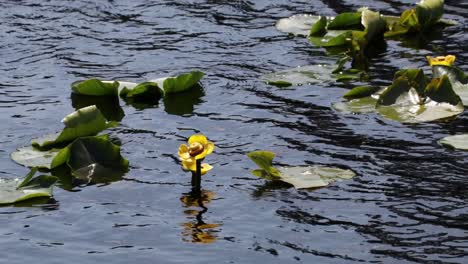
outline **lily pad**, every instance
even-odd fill
[[[279,20],[276,24],[276,29],[282,32],[292,34],[298,36],[309,36],[310,31],[316,22],[320,20],[320,16],[304,14],[297,14],[299,15],[294,15],[288,18],[283,18]]]
[[[388,30],[385,34],[385,37],[391,37],[410,33],[419,32],[423,32],[427,31],[437,24],[447,24],[441,19],[443,12],[444,0],[422,0],[415,6],[417,7],[411,9],[405,10],[397,20],[389,16],[385,16],[384,19],[386,19],[388,26]]]
[[[260,169],[254,170],[251,172],[255,176],[269,180],[278,181],[282,181],[291,184],[297,189],[308,188],[317,188],[326,186],[335,181],[345,179],[351,179],[356,175],[353,171],[336,168],[321,166],[304,166],[282,167],[274,168],[272,163],[276,153],[269,151],[254,151],[247,154],[249,158],[257,164]]]
[[[409,123],[427,122],[441,119],[445,119],[462,113],[464,109],[462,102],[459,96],[453,91],[452,86],[446,74],[440,78],[434,78],[426,87],[423,92],[417,90],[412,83],[411,79],[407,79],[405,75],[401,75],[381,94],[376,107],[380,114],[389,119],[402,122]]]
[[[158,100],[163,96],[164,92],[159,87],[157,83],[153,82],[143,82],[130,89],[126,87],[122,89],[120,93],[120,97],[137,101],[154,100]]]
[[[359,86],[352,89],[343,95],[343,98],[348,99],[348,100],[366,97],[368,97],[372,95],[381,89],[380,87],[370,86]]]
[[[324,187],[336,181],[351,179],[357,175],[353,171],[330,167],[320,166],[298,166],[296,167],[280,167],[277,169],[281,172],[280,180],[291,184],[297,189],[309,188],[313,188]]]
[[[449,136],[444,138],[439,141],[440,144],[456,149],[464,150],[468,151],[468,134],[461,134],[459,135]]]
[[[274,158],[277,155],[273,152],[269,151],[254,151],[249,153],[246,155],[262,169],[260,170],[254,170],[252,173],[257,176],[269,179],[274,179],[280,176],[280,172],[274,167],[273,168],[272,162]]]
[[[102,96],[117,95],[118,91],[119,83],[115,81],[109,82],[103,82],[97,79],[90,79],[88,80],[74,82],[72,85],[71,84],[73,92],[78,94],[92,96]]]
[[[346,13],[341,13],[331,20],[327,27],[328,30],[345,29],[347,29],[354,26],[360,26],[361,24],[361,12],[344,12]]]
[[[436,65],[432,67],[433,78],[439,78],[446,74],[451,83],[455,92],[461,99],[464,105],[468,107],[468,78],[464,72],[460,69],[454,66],[448,66]]]
[[[63,149],[61,160],[66,160],[67,165],[70,167],[72,175],[79,179],[95,183],[99,183],[120,180],[127,171],[129,162],[120,155],[120,147],[114,144],[106,137],[101,136],[99,137],[82,137],[77,139],[64,150]]]
[[[37,172],[37,168],[33,168],[26,176],[21,182],[19,179],[0,179],[0,205],[12,204],[40,197],[48,197],[52,196],[52,187],[58,179],[53,176],[42,175],[37,177],[33,178],[34,174]]]
[[[48,169],[52,169],[51,164],[53,160],[56,156],[60,149],[54,149],[42,151],[32,146],[29,146],[20,148],[16,151],[11,154],[11,158],[17,163],[27,167],[35,167]]]
[[[302,66],[295,68],[265,75],[261,78],[268,84],[287,83],[293,85],[316,84],[321,84],[334,82],[338,80],[360,79],[362,76],[360,72],[349,72],[345,71],[337,73],[333,73],[335,70],[335,66],[322,64],[316,65]]]
[[[371,113],[376,111],[376,107],[377,99],[373,97],[369,96],[365,97],[353,99],[341,102],[333,103],[332,105],[333,109],[343,113]]]
[[[79,137],[94,135],[108,128],[116,126],[117,122],[110,122],[106,120],[97,107],[94,105],[80,109],[65,117],[62,121],[65,126],[61,133],[45,136],[41,138],[33,140],[32,143],[33,147],[41,149],[53,147],[55,145],[66,143],[74,140]]]
[[[159,87],[162,87],[165,95],[174,93],[178,93],[186,91],[191,88],[198,84],[203,77],[204,73],[200,71],[192,71],[192,72],[181,74],[177,76],[173,77],[166,77],[153,80],[153,82],[157,83]]]

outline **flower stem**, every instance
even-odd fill
[[[200,160],[196,160],[196,171],[193,176],[194,176],[192,179],[193,192],[197,194],[200,194],[201,192],[201,158]]]

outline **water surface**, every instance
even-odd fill
[[[25,263],[29,262],[60,263],[240,263],[466,263],[468,257],[467,152],[447,150],[436,143],[443,136],[468,132],[468,116],[466,112],[451,122],[407,125],[387,120],[376,114],[344,115],[330,108],[353,83],[340,83],[303,86],[285,90],[266,85],[258,79],[264,74],[303,65],[336,62],[323,49],[314,47],[302,38],[293,38],[275,30],[274,25],[278,19],[300,13],[332,15],[361,7],[363,1],[144,1],[61,1],[7,0],[0,3],[0,129],[0,177],[9,178],[24,175],[29,171],[10,160],[9,154],[33,138],[60,130],[62,118],[85,102],[71,96],[70,84],[76,80],[94,77],[138,82],[197,69],[206,72],[202,89],[194,91],[190,100],[169,98],[149,108],[135,108],[120,101],[120,107],[108,111],[123,119],[120,126],[109,131],[111,136],[121,141],[123,155],[130,160],[131,168],[123,180],[106,185],[81,186],[68,191],[56,187],[54,199],[44,205],[0,208],[0,246],[4,263]],[[387,47],[373,58],[371,64],[372,84],[387,85],[398,68],[421,67],[430,73],[424,57],[430,55],[456,54],[458,64],[466,71],[468,49],[466,29],[468,4],[455,0],[446,2],[446,17],[460,24],[411,42],[387,41]],[[251,175],[254,165],[244,154],[257,149],[276,151],[278,163],[290,165],[319,164],[351,168],[359,174],[356,178],[316,190],[296,190],[286,185],[268,183]],[[190,135],[199,132],[206,134],[217,146],[215,153],[206,159],[216,168],[203,178],[204,198],[203,207],[189,198],[190,176],[181,170],[176,154],[177,148]],[[412,1],[381,0],[365,2],[369,8],[396,15],[412,5]]]

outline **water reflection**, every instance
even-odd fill
[[[203,102],[201,99],[205,94],[203,89],[200,85],[196,85],[189,90],[181,93],[173,94],[166,95],[163,100],[166,113],[176,115],[181,115],[190,114],[194,111],[194,106],[199,104]]]
[[[210,203],[215,196],[214,192],[206,190],[202,190],[201,193],[195,192],[185,193],[180,199],[185,209],[184,212],[186,214],[189,221],[181,224],[183,228],[182,233],[182,240],[191,243],[200,243],[207,244],[215,242],[217,239],[218,228],[223,224],[219,223],[208,223],[204,221],[203,216],[208,210],[206,204]]]

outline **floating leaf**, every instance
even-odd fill
[[[415,10],[417,18],[421,28],[425,30],[429,28],[435,24],[441,19],[444,12],[444,0],[423,0],[417,4]]]
[[[343,98],[348,99],[348,100],[366,97],[370,96],[375,93],[381,89],[380,87],[370,86],[359,86],[352,89],[343,95]]]
[[[277,177],[280,175],[277,169],[273,167],[272,162],[274,158],[277,155],[273,152],[269,151],[254,151],[247,154],[247,156],[261,168],[265,173],[263,173],[258,170],[256,170],[252,173],[255,173],[259,177],[258,173],[261,173],[262,176],[267,177]]]
[[[112,143],[105,137],[82,137],[77,139],[67,147],[69,150],[67,158],[64,152],[64,157],[67,161],[67,165],[70,167],[72,175],[79,179],[95,183],[115,181],[121,179],[128,169],[128,161],[121,156],[120,151],[120,147]]]
[[[314,45],[322,47],[331,47],[347,45],[352,42],[352,31],[348,30],[334,30],[332,31],[327,31],[326,35],[320,36],[310,36],[309,39]]]
[[[173,77],[167,77],[154,80],[157,83],[163,88],[165,95],[174,93],[178,93],[183,92],[195,86],[201,80],[204,75],[204,73],[200,71],[191,71],[193,72],[181,74],[177,76]],[[162,86],[160,85],[162,82]]]
[[[133,101],[139,101],[158,100],[162,97],[164,93],[158,85],[157,83],[153,82],[143,82],[130,89],[126,88],[126,87],[122,89],[119,96],[125,99],[130,99]]]
[[[388,27],[388,31],[385,33],[385,37],[391,37],[404,34],[415,32],[423,32],[427,31],[435,25],[438,24],[444,24],[446,25],[451,24],[441,19],[443,14],[443,10],[444,0],[423,0],[417,4],[415,8],[406,10],[402,13],[398,20],[396,20],[390,16],[386,16],[383,18],[387,20]]]
[[[53,176],[42,175],[34,178],[33,177],[37,170],[37,168],[33,168],[29,174],[21,181],[17,179],[0,179],[0,204],[3,205],[16,203],[35,198],[42,197],[50,197],[52,194],[52,188],[53,184],[57,181],[57,178]]]
[[[60,134],[49,135],[32,141],[33,146],[40,149],[49,148],[55,145],[72,141],[79,137],[94,135],[108,128],[115,126],[118,123],[112,122],[108,122],[95,105],[80,109],[65,117],[62,121],[65,127]]]
[[[73,92],[78,94],[92,96],[102,96],[117,95],[118,91],[119,83],[115,81],[111,82],[103,82],[97,79],[90,79],[88,80],[75,82],[71,85]]]
[[[353,79],[361,79],[361,73],[359,72],[357,73],[345,71],[338,73],[334,73],[334,66],[330,65],[322,65],[317,65],[303,66],[291,69],[265,75],[261,78],[267,83],[287,83],[292,85],[315,84],[321,84],[333,82],[342,78],[345,78],[346,80]]]
[[[330,22],[327,27],[328,30],[347,29],[351,27],[360,26],[361,24],[361,12],[346,12],[338,15],[333,19]]]
[[[314,24],[310,30],[309,35],[312,36],[316,35],[320,35],[326,32],[327,20],[328,19],[324,16],[320,16],[319,20]]]
[[[320,166],[310,166],[306,167],[302,166],[295,167],[280,167],[277,169],[281,172],[280,180],[292,184],[296,189],[311,188],[315,188],[327,186],[333,182],[342,180],[346,179],[350,179],[356,176],[356,175],[353,171],[330,167]]]
[[[464,105],[468,107],[468,78],[464,72],[458,68],[454,66],[446,66],[436,65],[432,67],[433,78],[439,78],[446,75],[450,81],[455,92],[461,99]]]
[[[294,15],[288,18],[284,18],[279,20],[276,24],[276,29],[282,32],[291,34],[296,35],[304,36],[308,36],[312,27],[314,26],[316,22],[320,20],[320,16],[311,15],[303,14],[297,14],[299,15]]]
[[[280,80],[276,81],[266,81],[267,84],[279,87],[288,87],[294,85],[291,82]]]
[[[27,167],[34,167],[50,169],[52,168],[51,165],[52,161],[60,150],[61,149],[54,149],[42,151],[32,146],[27,146],[29,147],[24,147],[20,148],[16,151],[11,154],[11,158],[17,163]]]
[[[425,95],[432,100],[438,103],[447,103],[453,105],[457,105],[462,104],[461,99],[455,92],[452,87],[451,83],[449,80],[447,75],[444,75],[440,78],[436,78],[432,79],[430,83],[426,87],[425,91]]]
[[[347,113],[369,113],[374,112],[376,111],[376,107],[377,99],[369,96],[370,97],[366,97],[348,100],[344,102],[341,102],[333,103],[332,106],[334,109],[340,112]]]
[[[466,150],[468,151],[468,134],[461,134],[459,135],[449,136],[444,138],[439,141],[439,143],[445,146],[448,146],[455,149]]]

